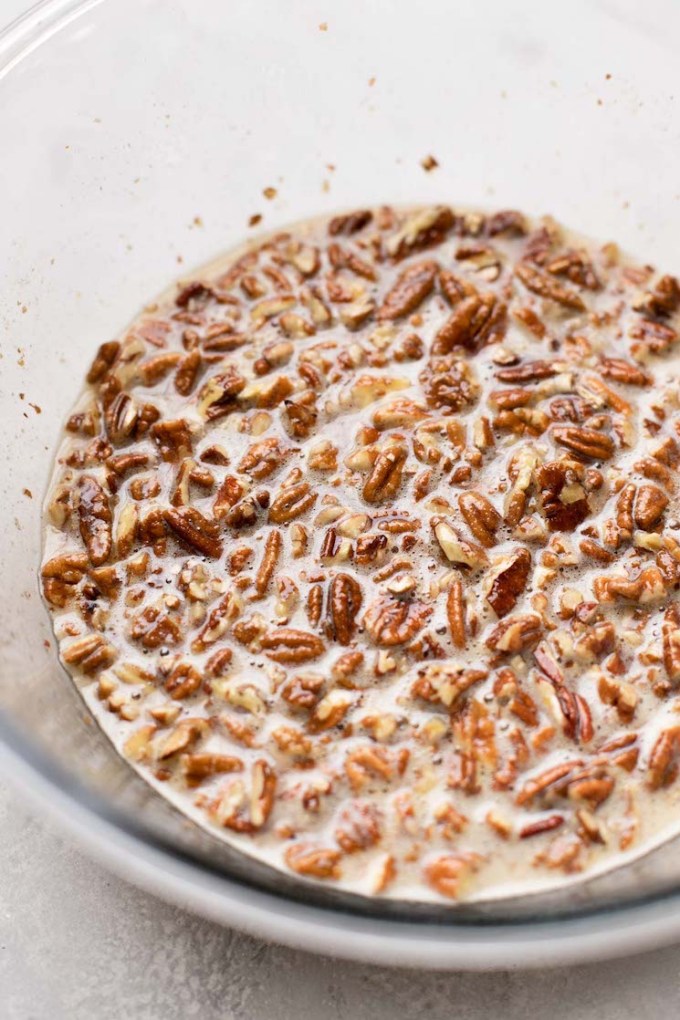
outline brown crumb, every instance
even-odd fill
[[[32,499],[33,497],[31,490],[27,488],[23,488],[23,493],[27,498]]]
[[[319,24],[319,30],[323,32],[325,32],[328,30],[328,26],[327,22],[323,22]]]
[[[371,88],[372,87],[374,86],[376,82],[376,78],[373,76],[368,79],[368,84]]]
[[[438,162],[434,156],[430,154],[424,157],[421,161],[421,165],[426,172],[430,172],[431,171],[439,166]]]
[[[262,220],[262,214],[257,213],[250,216],[248,223],[248,227],[254,227],[258,225]]]
[[[263,194],[265,198],[269,200],[273,200],[277,195],[277,189],[271,186],[263,189]]]

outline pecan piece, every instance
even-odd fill
[[[376,314],[377,319],[381,321],[398,319],[408,315],[416,309],[433,290],[438,268],[437,263],[431,260],[427,260],[410,265],[404,269],[386,295]]]
[[[524,261],[516,267],[515,274],[521,281],[527,289],[542,297],[550,299],[567,308],[577,311],[584,311],[586,307],[580,295],[572,288],[561,283],[552,276],[541,271],[534,265]]]
[[[54,606],[64,608],[75,593],[75,588],[82,579],[88,567],[89,560],[86,554],[78,552],[60,554],[44,563],[41,570],[45,598]]]
[[[342,808],[339,814],[334,835],[337,842],[344,852],[349,854],[364,850],[376,845],[379,841],[381,836],[380,823],[380,813],[372,803],[355,800],[350,802]]]
[[[283,524],[296,519],[312,507],[318,498],[318,493],[311,491],[310,486],[306,481],[281,489],[269,508],[268,518],[272,523]]]
[[[555,441],[581,456],[595,460],[608,460],[613,456],[615,449],[614,442],[608,435],[591,428],[572,426],[558,426],[553,429],[552,434]]]
[[[663,317],[670,316],[680,308],[680,285],[675,277],[667,275],[660,278],[653,289],[644,292],[632,303],[635,310],[652,316]]]
[[[450,355],[443,357],[429,359],[426,367],[420,375],[419,380],[424,390],[429,408],[444,409],[443,413],[448,414],[461,411],[475,404],[480,394],[480,387],[469,362],[462,360],[454,355]]]
[[[666,609],[662,626],[663,660],[667,675],[670,682],[675,685],[680,679],[680,604],[674,603]]]
[[[310,842],[297,842],[287,848],[284,854],[284,860],[290,869],[301,875],[325,879],[337,879],[341,875],[339,864],[342,855],[340,850],[324,847]]]
[[[165,509],[164,519],[177,538],[192,551],[199,551],[202,555],[214,558],[221,556],[223,549],[222,541],[219,537],[220,531],[219,524],[204,517],[196,508],[189,506]]]
[[[541,466],[536,474],[541,497],[541,506],[551,532],[571,532],[587,518],[589,511],[589,504],[584,490],[578,483],[576,475],[569,465],[559,461],[555,461]]]
[[[196,668],[189,663],[181,662],[175,666],[165,682],[165,689],[170,696],[177,700],[182,700],[192,695],[200,688],[202,681],[201,675]]]
[[[281,534],[278,530],[272,530],[267,537],[261,563],[260,563],[255,580],[255,588],[258,595],[262,598],[266,593],[268,588],[282,550],[283,542]]]
[[[671,785],[677,777],[679,769],[678,758],[680,754],[680,726],[675,726],[663,730],[658,737],[650,754],[647,767],[648,771],[647,784],[652,791]]]
[[[117,653],[114,647],[99,634],[94,633],[78,639],[62,651],[62,658],[67,665],[76,667],[87,675],[91,675],[111,665],[117,657]]]
[[[330,584],[328,598],[330,620],[329,625],[330,635],[342,646],[348,645],[351,641],[356,628],[356,618],[362,603],[362,592],[361,587],[356,579],[347,574],[340,573],[335,576]]]
[[[635,501],[634,520],[637,527],[644,531],[651,531],[660,520],[668,504],[668,498],[659,487],[651,484],[644,484],[639,487]]]
[[[474,873],[480,866],[482,859],[480,855],[472,852],[450,854],[441,856],[427,864],[424,870],[424,876],[428,884],[439,893],[447,898],[456,899],[462,890],[462,886]]]
[[[239,772],[243,770],[243,762],[239,757],[211,752],[196,752],[183,754],[180,760],[183,776],[188,786],[197,786],[204,780],[223,773]]]
[[[514,653],[534,648],[538,643],[542,635],[542,625],[540,617],[534,614],[522,614],[502,620],[487,637],[486,642],[487,647],[499,652]]]
[[[600,361],[600,369],[601,373],[604,377],[623,384],[638,386],[642,387],[650,384],[652,380],[648,374],[638,367],[622,359],[602,357]]]
[[[325,644],[321,638],[308,632],[290,628],[277,628],[262,635],[261,640],[261,646],[267,656],[274,661],[284,665],[297,664],[319,658],[325,651]]]
[[[503,520],[491,502],[479,492],[472,491],[461,494],[458,499],[459,508],[470,530],[475,537],[484,547],[489,548],[496,544],[496,533]]]
[[[463,649],[466,645],[466,604],[461,581],[454,581],[448,593],[446,606],[447,616],[452,642],[456,648]]]
[[[398,259],[415,252],[441,243],[455,222],[455,218],[450,208],[443,206],[437,206],[417,211],[409,216],[401,228],[387,239],[386,249],[391,258]]]
[[[112,514],[106,492],[93,476],[81,476],[77,486],[77,499],[80,534],[86,547],[90,561],[93,566],[100,566],[108,560],[112,549]]]
[[[151,430],[151,434],[158,447],[163,460],[169,462],[176,462],[192,454],[192,438],[190,429],[187,422],[183,419],[177,420],[168,420],[156,423]]]
[[[99,383],[108,376],[118,356],[121,346],[118,341],[109,341],[100,346],[87,374],[86,380],[91,386]]]
[[[208,807],[209,812],[218,824],[241,833],[253,833],[262,828],[270,816],[273,806],[277,783],[276,773],[265,759],[258,759],[254,764],[251,771],[251,784],[249,792],[241,780],[234,780],[225,787]]]
[[[432,345],[432,355],[446,355],[459,346],[475,354],[482,347],[501,341],[505,333],[507,316],[507,306],[492,294],[481,294],[477,293],[461,300],[455,307],[449,318],[437,332]]]
[[[363,617],[363,623],[375,643],[382,647],[391,647],[402,644],[412,639],[422,628],[432,613],[432,609],[419,602],[404,600],[392,597],[379,597],[369,607]]]
[[[333,236],[342,235],[351,235],[358,232],[371,222],[373,218],[373,213],[369,210],[363,209],[347,214],[340,215],[335,217],[330,220],[328,228],[329,234]]]
[[[515,606],[519,598],[525,589],[531,568],[531,555],[527,549],[521,548],[514,553],[509,564],[496,575],[486,599],[499,618],[506,616]]]
[[[393,499],[401,485],[404,467],[407,455],[406,448],[398,446],[390,446],[379,453],[371,472],[364,485],[362,493],[366,501],[374,504]]]

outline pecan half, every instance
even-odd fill
[[[312,507],[318,498],[318,493],[311,490],[309,483],[301,482],[295,485],[280,489],[278,494],[270,506],[268,515],[270,522],[278,524],[284,524],[296,519]]]
[[[639,487],[635,501],[634,516],[635,525],[642,530],[651,531],[660,520],[668,504],[668,498],[662,490],[653,484],[644,484]]]
[[[402,644],[412,639],[422,628],[432,613],[432,609],[417,601],[411,601],[390,597],[379,597],[369,607],[363,617],[363,623],[375,643],[382,647],[391,647]]]
[[[540,296],[554,301],[564,307],[577,311],[584,311],[586,307],[580,295],[573,289],[561,283],[554,277],[543,272],[529,262],[522,262],[515,268],[515,274],[521,281],[527,289]]]
[[[474,353],[484,346],[501,341],[505,333],[507,318],[507,306],[492,294],[477,294],[461,300],[455,307],[449,318],[436,334],[432,346],[432,355],[445,355],[459,347]]]
[[[261,640],[261,646],[267,656],[274,661],[286,665],[293,665],[319,658],[325,652],[325,644],[321,638],[308,632],[290,628],[277,628],[262,635]]]
[[[437,263],[430,260],[409,265],[400,275],[395,283],[385,296],[376,314],[377,319],[382,321],[399,319],[413,312],[425,299],[432,292],[437,274]]]
[[[220,531],[219,524],[204,517],[196,508],[189,506],[165,509],[164,519],[177,538],[190,550],[199,552],[203,555],[216,559],[222,555],[223,545],[219,537]]]
[[[80,533],[87,550],[90,561],[94,566],[99,566],[107,561],[111,553],[113,541],[112,536],[112,514],[106,492],[93,476],[83,476],[78,480],[77,493],[77,503]]]
[[[362,588],[356,579],[347,574],[339,573],[333,579],[330,585],[328,595],[330,636],[341,645],[348,645],[353,638],[356,628],[356,617],[361,607],[362,601]]]
[[[573,452],[583,457],[595,460],[608,460],[613,456],[615,449],[614,443],[610,436],[591,428],[572,426],[559,426],[552,429],[552,435],[555,441],[569,449]]]
[[[306,842],[297,842],[287,848],[284,854],[284,858],[287,866],[298,874],[311,877],[325,879],[338,879],[341,874],[339,864],[342,855],[340,850],[321,846],[317,844]]]
[[[479,492],[472,491],[461,494],[458,499],[459,508],[471,532],[480,543],[488,549],[496,544],[496,532],[502,522],[502,518],[491,502]]]
[[[419,378],[424,390],[429,408],[441,409],[448,414],[461,411],[475,404],[479,398],[480,387],[470,363],[459,358],[452,354],[444,357],[430,359]]]

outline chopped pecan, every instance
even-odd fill
[[[507,306],[492,294],[476,294],[464,298],[456,305],[449,318],[436,334],[432,346],[432,355],[445,355],[459,347],[474,353],[482,347],[501,341],[505,333],[507,314]]]
[[[536,266],[528,262],[521,262],[516,266],[515,273],[527,289],[540,296],[554,301],[566,308],[577,311],[584,311],[586,307],[580,295],[573,289],[561,283],[552,276],[539,270]]]
[[[613,456],[615,449],[614,442],[608,435],[591,428],[571,426],[558,426],[553,429],[552,435],[556,442],[566,447],[573,452],[583,457],[595,460],[608,460]]]
[[[118,341],[109,341],[100,346],[87,374],[86,381],[91,385],[95,385],[99,383],[108,376],[112,369],[120,352],[121,346]]]
[[[469,362],[462,360],[454,355],[450,355],[443,357],[430,359],[419,378],[424,390],[428,406],[435,409],[442,409],[448,414],[461,411],[475,404],[479,398],[480,388],[471,366]]]
[[[381,836],[380,821],[380,814],[372,803],[355,800],[348,803],[341,811],[338,817],[334,835],[337,842],[344,852],[350,854],[370,848],[379,842]]]
[[[307,842],[297,842],[287,848],[284,854],[284,858],[288,867],[300,875],[323,879],[338,879],[341,875],[339,864],[342,856],[341,851]]]
[[[508,653],[515,653],[534,648],[538,643],[542,634],[542,625],[540,617],[533,614],[522,614],[503,619],[492,631],[486,639],[487,646],[496,651]]]
[[[680,285],[675,277],[666,274],[658,280],[654,288],[642,293],[634,303],[634,308],[638,311],[652,316],[663,317],[669,316],[676,312],[680,306]]]
[[[409,265],[399,276],[393,286],[385,296],[376,314],[377,320],[396,320],[412,313],[425,299],[432,292],[437,274],[437,263],[430,260]]]
[[[362,601],[362,588],[356,579],[347,574],[339,573],[333,579],[330,585],[328,597],[329,615],[329,628],[330,634],[336,642],[342,645],[349,645],[356,629],[356,617],[361,607]]]
[[[447,898],[457,899],[463,890],[464,885],[479,867],[482,861],[481,855],[474,853],[468,852],[440,856],[426,865],[424,872],[425,881],[436,891]]]
[[[266,655],[276,662],[287,665],[293,665],[319,658],[325,652],[325,644],[321,638],[307,632],[290,628],[277,628],[262,635],[261,640],[261,645]]]
[[[454,581],[448,593],[446,607],[451,639],[456,648],[463,649],[466,645],[466,604],[461,581]]]
[[[301,482],[292,486],[280,489],[269,509],[269,519],[272,523],[284,524],[296,519],[312,507],[318,498],[318,493],[311,490],[309,483]]]
[[[645,531],[650,531],[658,524],[668,504],[668,498],[660,488],[651,484],[645,484],[640,486],[637,492],[633,517],[638,528]]]
[[[114,662],[117,656],[116,650],[102,635],[94,633],[78,639],[70,643],[62,652],[62,657],[65,663],[78,669],[87,675],[92,675],[109,666]]]
[[[386,248],[389,255],[397,260],[415,252],[441,243],[454,224],[455,218],[450,208],[443,206],[435,206],[415,213],[407,217],[402,227],[387,239]]]
[[[501,516],[490,501],[480,493],[473,490],[460,495],[458,501],[461,513],[472,533],[479,542],[488,549],[496,544],[496,533],[502,521]]]
[[[183,419],[162,421],[152,426],[151,434],[159,449],[163,461],[177,462],[191,455],[192,449],[192,436],[188,423]]]
[[[219,536],[220,532],[219,524],[204,517],[196,508],[189,506],[165,509],[164,516],[166,522],[179,541],[191,550],[212,558],[217,558],[221,556],[223,549],[223,545]]]
[[[662,625],[663,658],[664,666],[669,680],[674,686],[680,679],[680,606],[677,602],[667,608],[665,612]]]
[[[356,233],[361,230],[371,222],[373,218],[373,213],[369,210],[364,209],[350,213],[337,216],[331,219],[329,223],[328,230],[329,234],[333,236],[341,235],[351,235]]]
[[[283,544],[282,536],[278,530],[271,530],[267,537],[262,558],[255,580],[255,587],[257,594],[261,597],[265,595],[267,591],[282,550]]]
[[[363,623],[375,643],[381,647],[391,647],[402,644],[412,639],[422,628],[432,613],[432,609],[417,601],[381,596],[370,605],[363,617]]]
[[[80,534],[86,547],[90,561],[95,567],[107,562],[112,550],[112,514],[107,496],[101,485],[93,476],[85,475],[79,479],[77,489],[77,504]]]
[[[368,502],[374,504],[393,499],[401,486],[403,470],[407,455],[407,451],[404,447],[395,445],[388,447],[380,452],[364,485],[362,492],[363,498]]]
[[[515,551],[510,561],[495,577],[486,599],[499,618],[506,616],[515,606],[519,598],[525,590],[531,568],[531,555],[527,549],[521,548]]]
[[[600,371],[604,377],[620,383],[642,387],[649,385],[652,381],[650,376],[637,366],[630,363],[623,359],[603,357],[600,361]]]
[[[547,521],[549,530],[555,532],[571,532],[587,518],[589,511],[589,502],[584,490],[579,483],[577,474],[569,464],[559,461],[553,461],[538,468],[537,481],[541,495],[541,506]]]

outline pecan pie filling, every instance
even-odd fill
[[[438,206],[405,211],[385,207],[304,223],[232,253],[147,308],[121,338],[101,345],[66,429],[47,500],[42,582],[65,666],[118,751],[180,810],[231,843],[281,869],[362,893],[412,899],[463,899],[524,893],[595,874],[640,853],[678,827],[680,748],[680,510],[677,497],[680,431],[680,376],[677,371],[680,288],[676,279],[625,259],[613,244],[600,245],[514,211],[479,214]]]

